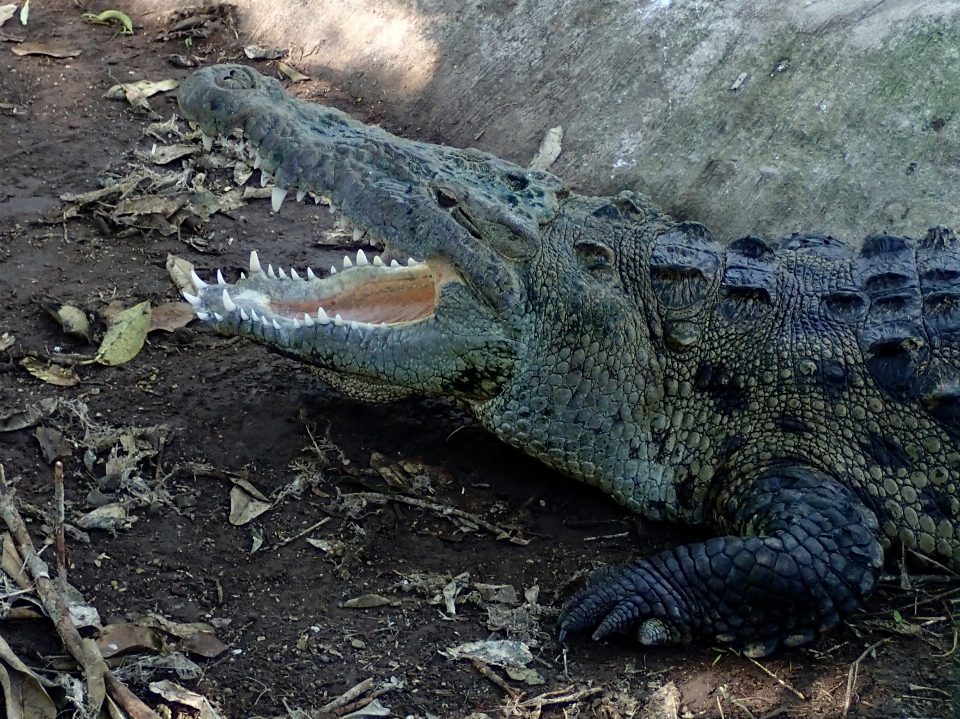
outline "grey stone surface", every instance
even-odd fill
[[[769,238],[798,230],[828,232],[853,242],[880,230],[920,236],[933,223],[960,225],[960,144],[955,116],[960,90],[960,2],[777,1],[773,2],[561,1],[497,0],[487,2],[344,0],[239,0],[243,28],[260,40],[290,47],[292,61],[304,70],[341,82],[366,102],[379,103],[386,127],[412,137],[487,150],[526,164],[548,127],[564,125],[564,151],[552,169],[584,193],[610,193],[626,188],[642,191],[680,218],[701,220],[727,241],[751,232]]]

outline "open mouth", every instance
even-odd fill
[[[194,271],[191,277],[198,294],[182,293],[201,319],[222,322],[228,315],[238,323],[255,322],[280,330],[285,325],[295,328],[323,325],[348,326],[352,329],[384,330],[433,318],[441,287],[450,281],[461,281],[453,266],[441,260],[428,263],[411,258],[403,265],[395,259],[385,262],[377,254],[371,259],[360,249],[353,260],[345,255],[341,268],[331,267],[327,276],[320,277],[309,267],[302,275],[292,268],[288,272],[270,265],[264,271],[256,251],[250,252],[249,275],[242,273],[239,283],[228,285],[221,271],[217,271],[216,285],[204,281]]]

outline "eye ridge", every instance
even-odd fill
[[[616,257],[614,251],[610,247],[603,243],[592,240],[580,240],[575,243],[574,246],[588,270],[599,271],[603,271],[611,269],[615,266]]]

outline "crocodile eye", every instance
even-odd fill
[[[608,246],[600,242],[592,240],[578,240],[574,246],[579,255],[581,263],[590,271],[599,272],[609,272],[613,270],[615,266],[615,255],[613,250]]]

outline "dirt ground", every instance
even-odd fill
[[[679,692],[678,713],[684,717],[840,717],[893,717],[956,717],[958,584],[930,579],[903,590],[900,575],[888,579],[863,612],[810,649],[784,651],[760,662],[706,647],[643,650],[627,639],[596,643],[582,637],[561,648],[552,629],[554,616],[586,570],[703,537],[690,528],[637,522],[601,493],[566,479],[497,441],[455,408],[428,400],[378,407],[354,403],[322,385],[304,368],[252,344],[221,337],[194,323],[173,332],[154,331],[139,356],[117,367],[80,363],[74,355],[92,357],[104,326],[100,313],[113,300],[127,307],[148,300],[155,306],[179,299],[164,265],[170,252],[191,261],[204,277],[219,268],[235,279],[252,249],[284,267],[326,266],[343,253],[330,246],[331,219],[325,208],[287,202],[276,216],[262,198],[168,234],[111,223],[115,196],[67,218],[59,195],[97,190],[105,173],[122,178],[157,141],[143,130],[177,111],[174,92],[153,96],[154,118],[101,95],[118,82],[187,77],[177,54],[200,66],[220,61],[247,61],[228,14],[219,14],[172,32],[181,15],[164,26],[138,27],[134,36],[82,21],[77,3],[55,0],[33,6],[26,28],[13,19],[0,28],[0,331],[16,339],[0,356],[0,413],[4,418],[44,398],[58,398],[61,407],[38,424],[65,433],[67,522],[107,502],[122,502],[137,521],[115,532],[89,530],[89,543],[71,536],[69,578],[109,625],[154,612],[177,622],[209,622],[229,649],[213,659],[198,658],[203,674],[189,680],[128,662],[127,685],[154,708],[162,703],[146,686],[167,677],[207,696],[226,717],[270,717],[319,708],[363,680],[395,685],[377,699],[396,716],[538,716],[517,703],[560,689],[581,698],[542,707],[541,716],[644,717],[643,704],[654,691],[672,682]],[[38,547],[52,524],[53,472],[31,427],[0,433],[0,457]],[[517,701],[469,662],[440,654],[452,646],[484,639],[521,638],[531,645],[542,686],[504,679]],[[123,482],[107,469],[110,446],[91,449],[84,432],[92,426],[124,432],[162,425],[170,432]],[[62,651],[49,621],[0,622],[0,633],[31,666],[44,669]],[[391,492],[462,510],[509,529],[513,542],[466,528],[428,507],[359,499],[362,492]],[[231,476],[246,478],[277,504],[247,525],[229,523]],[[95,344],[72,340],[38,303],[47,296],[77,306],[94,318]],[[378,121],[377,111],[320,79],[287,84],[298,95],[338,106],[364,121]],[[56,387],[29,374],[20,362],[25,356],[72,366],[82,381],[74,387]],[[82,50],[76,57],[16,56],[19,38]],[[232,175],[221,168],[202,167],[210,190],[232,185]],[[518,598],[499,604],[478,584],[512,585]],[[445,587],[460,591],[455,616],[441,599]],[[352,608],[349,599],[386,597],[382,606]],[[280,77],[275,61],[256,61],[258,70]]]

